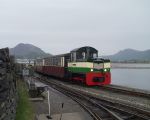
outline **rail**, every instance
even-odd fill
[[[132,95],[140,97],[142,97],[150,99],[150,92],[148,91],[136,90],[131,88],[121,87],[113,85],[109,85],[107,86],[101,86],[97,88],[100,89],[98,88],[102,89],[109,90],[116,92],[125,94]]]
[[[41,82],[45,81],[46,83],[47,84],[61,92],[62,92],[70,97],[79,103],[83,108],[87,110],[94,119],[98,120],[109,119],[122,120],[126,119],[145,120],[149,120],[150,118],[150,112],[148,111],[130,106],[120,103],[116,103],[112,101],[107,100],[102,98],[103,99],[92,97],[94,96],[86,95],[88,94],[81,92],[73,90],[75,89],[66,88],[68,87],[61,85],[63,84],[54,83],[51,82],[47,79],[45,78],[41,80],[43,81]],[[84,104],[88,102],[88,106],[87,104]],[[90,106],[94,106],[93,108]],[[96,110],[94,109],[98,109],[98,111]],[[100,112],[102,113],[104,114],[100,114]],[[101,115],[103,116],[100,116]]]

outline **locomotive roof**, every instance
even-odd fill
[[[84,46],[86,47],[82,47],[74,49],[70,52],[74,52],[83,51],[86,49],[90,49],[90,51],[92,51],[96,53],[97,52],[99,51],[94,48],[89,46]]]

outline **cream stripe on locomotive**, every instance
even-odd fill
[[[78,67],[89,68],[93,68],[93,63],[89,62],[70,62],[72,63],[68,63],[68,67]]]
[[[99,63],[98,65],[98,63],[94,63],[94,68],[97,69],[103,69],[104,65],[103,63]]]
[[[104,63],[104,68],[111,68],[110,62],[108,63]]]

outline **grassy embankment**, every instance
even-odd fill
[[[18,95],[19,99],[17,109],[16,120],[34,120],[34,114],[33,109],[31,103],[28,98],[29,98],[28,94],[27,89],[24,82],[20,80],[19,79],[17,83]]]

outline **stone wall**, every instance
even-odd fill
[[[16,106],[17,100],[16,102],[17,98],[16,85],[16,81],[14,77],[14,68],[13,59],[10,58],[9,53],[9,49],[7,48],[3,49],[0,49],[0,120],[14,120],[16,115]]]

